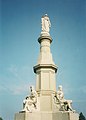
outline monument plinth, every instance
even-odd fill
[[[61,84],[58,88],[58,91],[56,91],[56,78],[55,78],[57,71],[57,67],[54,62],[53,59],[50,49],[50,46],[52,42],[52,39],[49,33],[51,25],[49,18],[47,15],[46,15],[41,18],[42,25],[42,29],[39,39],[38,37],[38,41],[40,45],[40,52],[39,57],[37,63],[33,68],[36,75],[36,91],[33,86],[30,86],[31,92],[31,94],[25,98],[25,99],[23,102],[23,108],[20,112],[15,114],[15,120],[48,120],[46,119],[53,120],[78,120],[78,114],[73,110],[71,106],[72,102],[72,100],[68,100],[64,99],[64,95]]]

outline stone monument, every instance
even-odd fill
[[[57,71],[57,67],[54,62],[52,56],[50,49],[50,45],[52,41],[52,39],[49,32],[50,30],[51,25],[50,20],[47,14],[46,14],[41,18],[41,22],[42,30],[40,36],[38,39],[38,41],[40,45],[40,52],[37,64],[33,68],[36,75],[36,91],[33,86],[30,86],[30,95],[26,96],[26,97],[23,102],[23,109],[17,113],[15,115],[15,120],[77,120],[79,119],[78,114],[71,106],[72,102],[72,100],[66,100],[64,97],[64,95],[61,84],[60,86],[59,84],[58,91],[56,91],[56,80],[55,76]]]

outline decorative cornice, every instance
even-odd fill
[[[39,64],[33,67],[35,74],[37,70],[43,68],[49,69],[50,68],[56,71],[55,72],[56,74],[57,70],[57,66],[52,64]]]
[[[41,43],[41,41],[45,39],[50,41],[50,44],[52,42],[52,38],[49,36],[41,36],[38,38],[38,42]]]

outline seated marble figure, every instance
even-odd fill
[[[62,88],[62,87],[63,86],[59,85],[58,90],[55,95],[54,98],[56,99],[54,99],[56,104],[59,104],[60,105],[60,109],[58,110],[65,111],[74,111],[71,106],[72,100],[68,100],[64,99],[64,94]]]
[[[36,105],[37,101],[37,92],[35,91],[33,86],[30,86],[30,92],[31,92],[30,96],[28,96],[24,99],[23,104],[23,108],[22,112],[32,112],[33,107],[35,109],[37,109]]]

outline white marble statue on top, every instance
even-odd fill
[[[24,99],[23,104],[23,108],[22,113],[23,111],[26,112],[32,112],[33,107],[35,109],[37,109],[36,102],[37,104],[37,92],[35,91],[33,86],[30,86],[30,92],[31,92],[30,96],[28,96]]]
[[[64,94],[62,88],[61,84],[60,86],[59,84],[58,90],[55,96],[55,97],[57,101],[58,102],[55,102],[60,104],[60,110],[65,111],[74,111],[71,106],[72,100],[68,100],[64,99]]]
[[[51,25],[50,20],[47,14],[45,14],[41,19],[42,30],[41,35],[44,36],[49,36],[50,34],[49,33]]]

